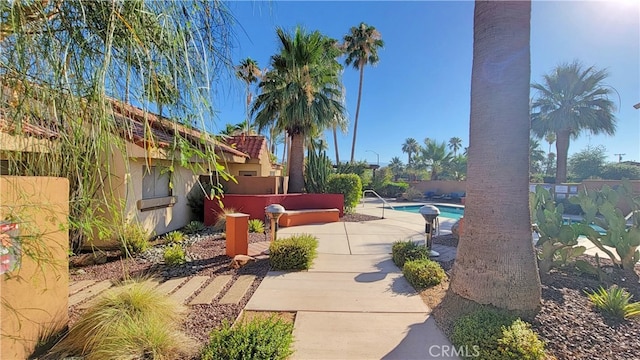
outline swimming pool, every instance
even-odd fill
[[[440,217],[450,218],[456,220],[461,218],[464,214],[464,207],[458,207],[442,205],[438,204],[439,205],[435,205],[440,211]],[[405,211],[403,212],[419,213],[419,209],[424,205],[409,205],[405,206],[394,206],[394,210]],[[601,234],[606,234],[606,230],[594,224],[589,225]],[[573,222],[565,217],[564,224],[570,224]]]
[[[464,207],[458,207],[442,205],[434,205],[440,210],[440,217],[455,219],[460,219],[464,214]],[[405,206],[394,206],[394,210],[405,211],[403,212],[419,213],[419,209],[424,205],[409,205]]]

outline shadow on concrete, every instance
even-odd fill
[[[381,358],[384,360],[398,359],[399,360],[422,359],[457,360],[461,359],[455,354],[466,349],[453,349],[450,343],[436,325],[432,317],[428,317],[424,322],[412,324],[407,328],[409,329],[402,341],[393,349]],[[467,355],[473,355],[471,352]]]
[[[387,273],[380,271],[377,272],[362,273],[355,276],[355,278],[356,282],[369,283],[383,280],[387,277]]]

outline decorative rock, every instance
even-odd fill
[[[229,265],[229,267],[236,269],[238,269],[244,266],[250,261],[255,261],[257,260],[253,257],[246,255],[241,255],[241,254],[235,256]]]
[[[452,235],[457,239],[459,239],[459,232],[460,220],[458,220],[452,225],[451,229]]]
[[[89,253],[80,255],[70,260],[71,265],[74,267],[83,267],[98,264],[102,264],[106,263],[107,257],[104,253],[97,252],[93,253]]]

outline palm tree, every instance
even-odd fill
[[[541,289],[534,249],[531,240],[531,226],[528,202],[529,83],[530,73],[530,25],[531,3],[527,1],[500,2],[477,1],[474,12],[474,34],[469,151],[464,226],[460,239],[449,289],[455,294],[482,304],[490,304],[497,307],[525,312],[535,311],[540,307]],[[509,137],[496,141],[494,136],[499,133],[508,133]]]
[[[422,162],[431,169],[431,173],[430,180],[438,180],[438,174],[442,171],[443,167],[448,165],[452,161],[453,157],[451,153],[446,150],[447,147],[445,142],[438,143],[431,139],[427,138],[424,141],[426,147],[421,147],[419,156]]]
[[[575,61],[570,64],[562,64],[557,66],[552,73],[544,76],[542,84],[536,82],[530,86],[536,90],[538,96],[532,104],[531,127],[534,134],[540,138],[550,133],[555,133],[556,137],[557,172],[556,177],[556,183],[566,182],[567,174],[567,158],[570,139],[576,139],[582,131],[586,130],[595,135],[602,133],[614,136],[616,128],[616,120],[614,116],[615,106],[609,97],[613,90],[602,82],[609,76],[606,70],[597,70],[593,67],[584,68],[579,62]]]
[[[276,127],[285,131],[290,138],[289,161],[287,165],[289,173],[289,192],[298,193],[303,191],[304,183],[304,143],[310,133],[327,129],[335,123],[335,118],[344,116],[344,108],[342,104],[342,89],[339,75],[342,67],[336,60],[338,51],[335,47],[335,40],[329,38],[316,31],[309,33],[298,26],[292,35],[279,28],[275,29],[280,43],[280,53],[271,57],[271,69],[259,84],[260,92],[252,108],[252,113],[256,114],[255,120],[261,129],[275,123]]]
[[[403,173],[404,169],[404,165],[400,159],[400,158],[396,156],[397,157],[393,157],[388,165],[388,167],[392,173],[394,177],[394,181],[397,182],[399,177]]]
[[[245,82],[246,86],[246,111],[247,119],[246,123],[248,132],[251,125],[251,122],[249,118],[249,108],[252,100],[251,85],[259,80],[262,75],[262,73],[256,61],[250,58],[245,58],[247,59],[242,60],[238,66],[236,66],[236,76],[240,79]]]
[[[544,137],[545,141],[549,144],[548,153],[551,153],[551,148],[552,144],[556,141],[556,136],[554,132],[548,132]]]
[[[530,173],[538,173],[542,172],[542,164],[545,160],[545,153],[541,148],[540,142],[533,138],[529,138],[529,155],[530,169]]]
[[[457,152],[462,146],[462,139],[461,139],[458,137],[452,137],[449,141],[449,148],[453,151],[454,155],[454,157],[457,156]]]
[[[411,155],[416,153],[420,150],[420,146],[417,141],[413,138],[407,138],[403,144],[402,147],[402,152],[407,153],[408,155],[408,161],[407,165],[410,166],[412,163],[412,159]]]
[[[383,48],[384,43],[379,32],[373,27],[362,22],[358,27],[352,27],[349,34],[344,36],[344,49],[347,56],[345,62],[347,66],[352,65],[355,69],[359,70],[359,88],[354,125],[354,129],[350,162],[354,162],[356,139],[361,99],[362,92],[363,76],[364,67],[368,64],[375,65],[379,60],[378,53],[378,49]]]

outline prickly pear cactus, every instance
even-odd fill
[[[532,220],[535,222],[537,230],[539,234],[539,239],[536,245],[541,248],[541,253],[539,256],[539,269],[541,273],[548,273],[552,267],[566,266],[568,264],[572,264],[577,256],[582,255],[586,249],[584,246],[578,246],[578,233],[575,225],[564,224],[562,215],[564,210],[562,204],[556,205],[549,191],[538,185],[531,199]],[[582,267],[586,265],[581,262],[575,266]]]
[[[608,255],[614,263],[626,270],[633,271],[634,266],[640,258],[640,211],[640,197],[634,196],[629,182],[625,181],[615,189],[605,185],[598,191],[583,191],[578,196],[571,199],[572,203],[579,204],[584,212],[584,219],[578,229],[579,233],[585,236],[599,249]],[[620,201],[627,202],[631,209],[631,213],[625,215],[617,206]],[[589,224],[595,224],[606,231],[602,234],[592,228]]]

